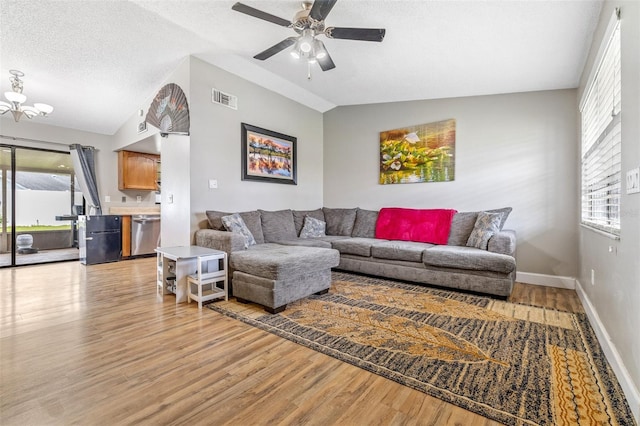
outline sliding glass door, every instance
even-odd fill
[[[65,260],[78,259],[77,226],[77,214],[82,212],[83,199],[78,187],[69,153],[4,145],[0,145],[1,158],[0,162],[2,177],[1,187],[2,195],[2,240],[0,244],[0,266],[12,266]]]
[[[12,168],[14,151],[9,146],[0,146],[0,266],[9,266],[15,263],[15,259],[13,247],[12,227],[14,226],[12,222],[12,206],[13,194],[11,182],[13,181],[12,176],[13,173]]]

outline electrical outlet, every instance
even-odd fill
[[[122,196],[121,201],[123,203],[127,202],[126,201],[126,196]]]
[[[173,194],[169,194],[168,197],[168,204],[172,204],[174,202],[174,198]]]
[[[591,269],[591,285],[595,285],[595,273],[594,269]]]
[[[103,200],[107,203],[111,202],[111,197],[109,195],[105,195],[105,200]]]
[[[138,195],[137,197],[136,195],[136,201],[137,203],[141,203],[142,201],[142,196]]]
[[[217,189],[218,187],[218,181],[215,179],[209,179],[208,183],[209,189]]]

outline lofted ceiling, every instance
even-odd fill
[[[262,62],[252,56],[296,33],[292,30],[230,10],[235,1],[189,0],[101,0],[83,1],[61,0],[47,1],[0,0],[0,93],[10,90],[9,69],[24,71],[24,92],[29,106],[36,102],[50,103],[56,108],[49,117],[33,119],[52,125],[112,135],[137,109],[141,102],[152,97],[171,73],[190,54],[322,112],[337,106],[571,88],[578,86],[603,0],[339,0],[326,19],[327,26],[386,28],[386,37],[382,43],[322,38],[336,65],[335,69],[323,73],[316,64],[311,70],[312,78],[307,80],[307,64],[293,59],[285,50]],[[241,0],[247,5],[289,20],[301,9],[301,1]],[[12,119],[9,113],[2,120]]]

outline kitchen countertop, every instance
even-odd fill
[[[119,206],[115,207],[109,207],[109,214],[116,215],[140,215],[147,214],[145,215],[154,214],[160,214],[160,206],[142,206],[130,207]]]

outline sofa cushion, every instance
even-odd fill
[[[315,240],[319,240],[324,241],[330,243],[334,243],[332,242],[336,241],[348,239],[352,238],[351,237],[345,236],[335,236],[330,235],[326,236],[313,239]]]
[[[327,235],[346,236],[351,236],[355,222],[357,209],[328,208],[324,207],[323,210],[327,226],[326,231]]]
[[[326,236],[325,230],[326,228],[326,223],[310,216],[305,217],[304,225],[300,233],[300,238],[316,238]]]
[[[226,230],[222,221],[221,218],[228,215],[233,214],[230,212],[224,212],[212,210],[208,210],[205,212],[211,229],[224,231]]]
[[[262,228],[260,212],[253,210],[254,211],[240,212],[239,215],[241,216],[247,227],[253,236],[257,244],[261,244],[265,242],[262,230]],[[221,219],[224,216],[232,215],[232,213],[208,210],[206,213],[210,227],[215,230],[225,231],[226,229]]]
[[[384,208],[380,210],[376,226],[376,238],[406,241],[424,242],[436,244],[446,244],[449,234],[452,219],[456,211],[448,209],[416,209],[394,208]]]
[[[332,247],[337,250],[342,254],[349,254],[362,256],[367,257],[371,257],[371,247],[375,244],[381,241],[381,240],[370,238],[349,238],[347,239],[338,240],[332,242]]]
[[[379,211],[366,210],[358,208],[356,212],[356,217],[351,237],[375,238],[375,234],[376,224],[378,217]]]
[[[371,257],[383,259],[408,261],[417,262],[422,262],[423,251],[434,246],[433,244],[407,241],[385,241],[374,244],[371,248]]]
[[[296,233],[298,237],[304,225],[304,220],[306,216],[310,216],[316,219],[320,220],[325,221],[325,217],[322,208],[314,210],[292,210],[292,211]]]
[[[227,231],[234,232],[238,233],[243,236],[244,240],[244,247],[247,248],[252,245],[255,245],[256,243],[255,239],[242,218],[238,213],[235,213],[231,215],[223,216],[221,219]]]
[[[262,230],[264,237],[264,241],[268,243],[283,240],[289,240],[297,238],[294,224],[292,211],[288,209],[287,210],[271,211],[259,210],[261,216]]]
[[[467,270],[490,271],[508,274],[514,271],[516,267],[515,257],[470,247],[448,246],[438,245],[424,251],[423,256],[423,263],[426,265]]]
[[[449,245],[462,246],[466,246],[467,241],[473,229],[477,216],[477,212],[458,212],[453,216],[450,232],[447,243]]]
[[[465,246],[473,229],[479,212],[475,211],[476,212],[457,212],[454,216],[452,221],[451,228],[447,244],[450,245]],[[500,224],[500,230],[502,229],[512,209],[511,207],[506,207],[498,209],[488,210],[486,211],[490,213],[503,213],[503,214]]]
[[[516,234],[514,230],[503,230],[493,235],[489,241],[487,249],[492,252],[504,254],[516,257],[515,256],[516,248]]]
[[[474,227],[466,245],[469,247],[473,247],[486,250],[488,245],[489,240],[495,233],[499,232],[499,227],[503,213],[495,213],[479,212]]]
[[[265,242],[262,229],[261,216],[259,211],[253,210],[255,211],[240,212],[239,214],[244,221],[247,227],[253,236],[257,244],[261,244]]]
[[[230,268],[259,277],[276,280],[287,279],[312,272],[335,267],[339,264],[339,254],[336,250],[321,248],[287,246],[278,244],[266,250],[249,250],[233,253],[229,260]]]
[[[278,244],[290,246],[312,247],[325,248],[332,248],[331,242],[325,241],[319,238],[297,238],[293,240],[284,240],[278,241]]]

